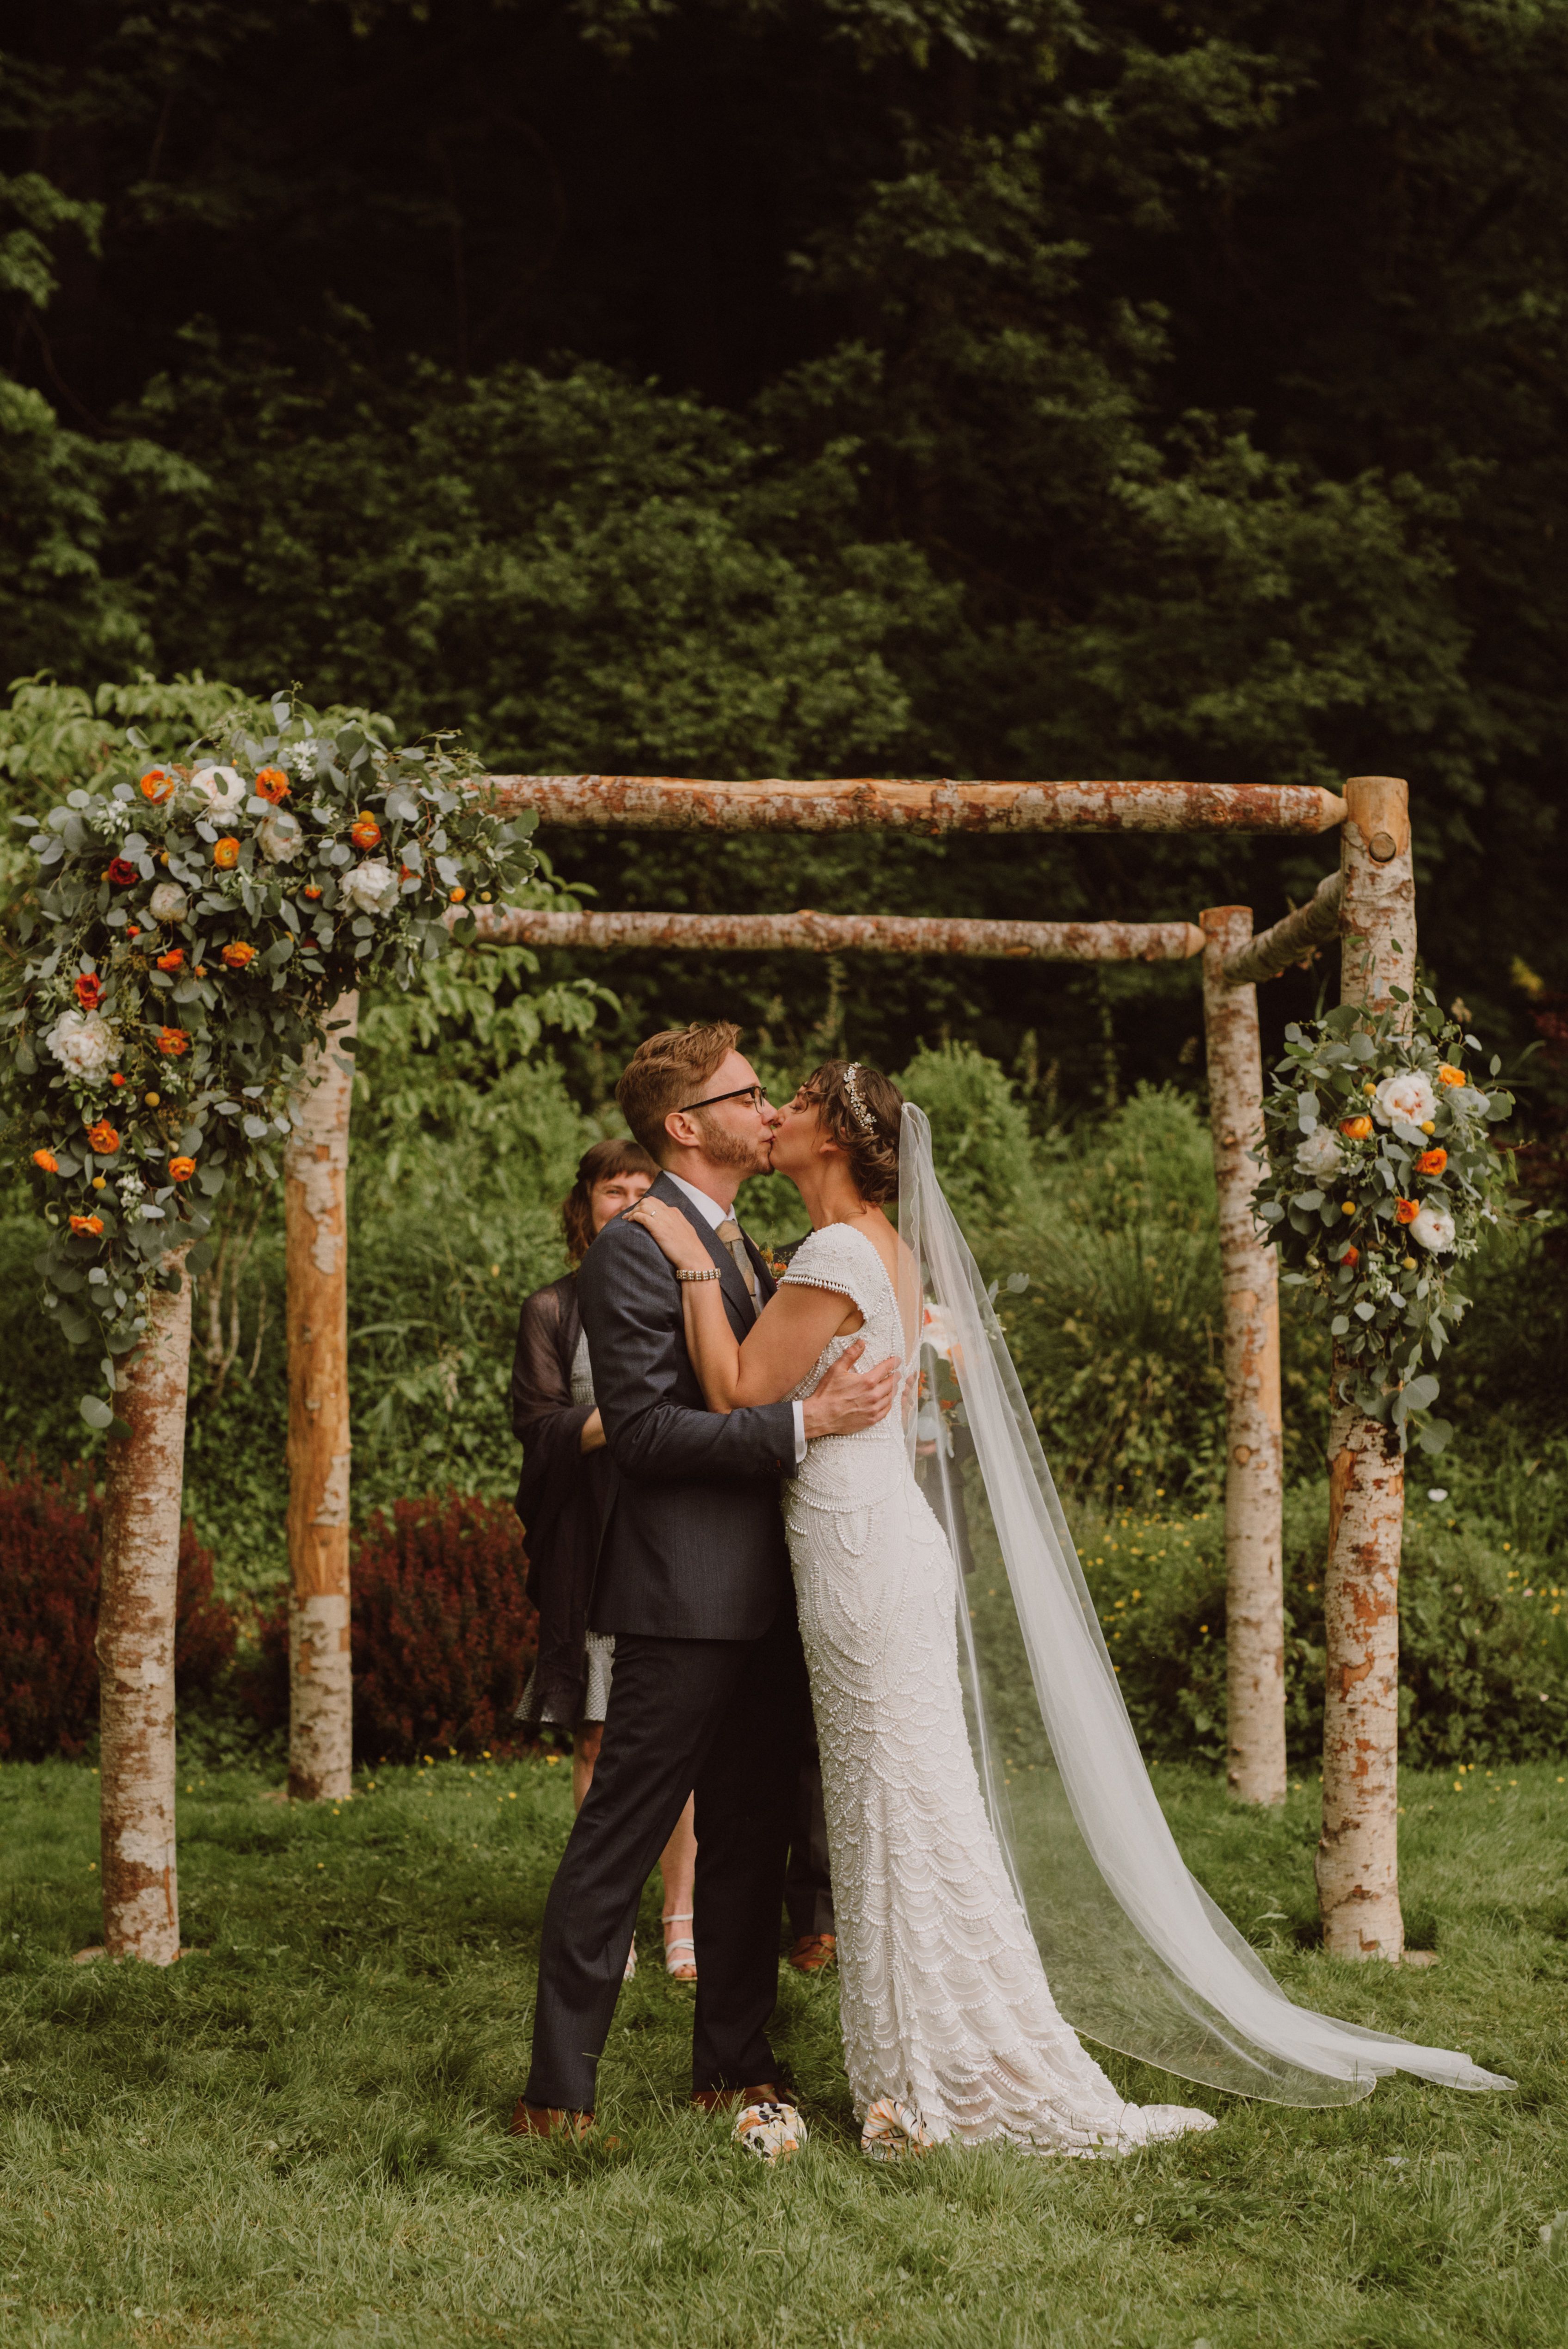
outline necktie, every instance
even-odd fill
[[[749,1297],[754,1319],[759,1311],[755,1271],[745,1246],[738,1222],[732,1217],[727,1217],[717,1226],[717,1236],[726,1247],[740,1273]]]

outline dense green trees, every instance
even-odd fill
[[[1368,768],[1408,772],[1418,799],[1425,942],[1440,984],[1494,1030],[1511,1018],[1511,957],[1556,976],[1565,602],[1555,536],[1568,512],[1562,410],[1568,373],[1568,18],[1523,0],[180,0],[130,7],[62,0],[9,34],[0,123],[0,287],[12,328],[0,402],[0,627],[13,664],[92,686],[146,663],[376,703],[406,725],[460,721],[495,764],[740,772],[1174,773],[1328,779]],[[1249,895],[1271,916],[1324,866],[1322,848],[1057,843],[1028,859],[988,843],[570,841],[559,861],[614,902],[1154,913]],[[841,1030],[896,1066],[921,1036],[965,1032],[1071,1096],[1174,1066],[1197,1021],[1180,977],[966,971],[697,968],[648,957],[616,966],[627,1025],[724,999],[792,1043]]]

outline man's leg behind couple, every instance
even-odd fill
[[[532,2062],[524,2101],[537,2107],[589,2110],[594,2103],[596,2064],[610,2028],[644,1885],[694,1788],[697,1842],[696,1926],[697,1975],[693,2054],[693,2091],[737,2089],[774,2078],[777,2067],[766,2029],[776,2002],[780,1896],[800,1758],[810,1723],[809,1692],[791,1599],[787,1596],[770,1630],[755,1642],[683,1640],[620,1634],[602,1752],[547,1900],[542,1942]]]

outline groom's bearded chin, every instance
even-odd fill
[[[705,1152],[711,1162],[719,1166],[755,1170],[767,1164],[767,1155],[755,1140],[748,1141],[733,1133],[711,1116],[699,1112],[695,1116],[702,1133]]]

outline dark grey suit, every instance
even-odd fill
[[[685,1345],[681,1284],[647,1232],[618,1221],[598,1236],[578,1272],[578,1293],[614,1478],[589,1619],[593,1629],[615,1634],[615,1660],[601,1755],[546,1903],[528,2102],[541,2106],[592,2107],[597,2060],[608,2033],[643,1886],[694,1788],[698,1850],[695,1932],[698,1976],[693,2047],[694,2089],[740,2087],[777,2077],[766,2028],[776,2001],[779,1922],[786,1855],[810,1707],[779,1503],[779,1478],[794,1470],[794,1412],[789,1403],[710,1413]],[[744,1281],[727,1252],[678,1187],[661,1175],[650,1195],[686,1216],[717,1267],[731,1326],[742,1340],[753,1323]],[[760,1300],[772,1295],[771,1278],[752,1249]]]

